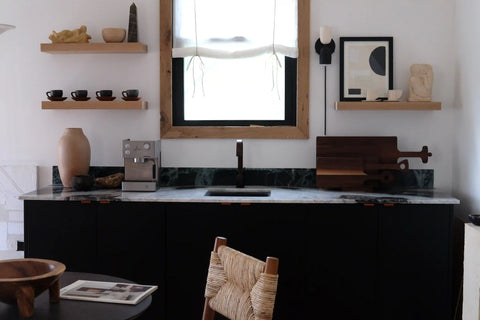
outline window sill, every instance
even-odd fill
[[[169,126],[162,114],[161,125],[161,137],[164,139],[182,139],[195,138],[218,139],[236,139],[240,138],[247,139],[309,139],[308,126],[305,132],[300,126],[288,126],[266,127],[257,126],[245,127],[190,127]]]

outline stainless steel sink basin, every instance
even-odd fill
[[[213,188],[209,188],[205,195],[206,196],[218,196],[229,197],[227,196],[239,197],[243,196],[248,197],[266,197],[270,196],[271,190],[264,188],[246,188],[224,187],[217,187]]]

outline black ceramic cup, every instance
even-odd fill
[[[63,90],[51,90],[47,92],[46,93],[47,97],[52,98],[63,97]]]
[[[88,94],[88,91],[86,90],[76,90],[71,92],[71,96],[75,98],[86,98]]]
[[[139,93],[139,90],[137,89],[127,89],[129,90],[122,91],[122,96],[125,97],[138,97]]]
[[[113,95],[113,91],[111,90],[98,90],[100,91],[96,91],[96,96],[99,97],[111,97]]]

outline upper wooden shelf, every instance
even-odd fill
[[[137,42],[123,42],[121,43],[41,43],[41,52],[44,52],[54,54],[77,53],[147,53],[147,45]]]
[[[377,101],[337,101],[335,105],[336,110],[441,110],[441,102],[391,102],[385,101],[381,102]]]
[[[138,101],[99,101],[94,100],[90,101],[42,101],[42,109],[101,109],[108,109],[131,110],[138,110],[147,109],[147,102],[142,100]]]

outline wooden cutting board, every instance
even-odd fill
[[[377,187],[384,186],[389,186],[393,184],[395,180],[393,173],[389,171],[383,171],[378,174],[360,175],[317,175],[317,187],[333,189],[351,190],[355,190],[370,191]]]
[[[318,172],[322,172],[327,175],[329,171],[338,171],[351,172],[356,175],[363,175],[367,172],[377,172],[380,170],[408,171],[409,167],[408,160],[405,159],[397,163],[379,163],[378,160],[373,158],[366,160],[360,157],[317,157],[316,162],[317,174],[321,174]]]
[[[374,159],[378,160],[378,163],[397,163],[398,158],[407,157],[417,157],[421,158],[423,163],[427,163],[429,158],[432,154],[428,151],[428,147],[424,146],[420,152],[402,152],[398,150],[397,137],[392,136],[388,137],[361,137],[337,136],[335,137],[317,137],[317,157],[360,157],[367,161]]]

